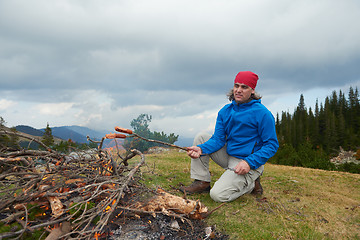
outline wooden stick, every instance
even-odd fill
[[[127,136],[130,137],[136,137],[146,141],[151,142],[157,143],[165,145],[172,147],[173,147],[187,151],[187,148],[186,147],[182,147],[172,144],[157,140],[149,139],[142,137],[135,133],[132,133],[134,134]]]

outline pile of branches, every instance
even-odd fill
[[[8,232],[0,234],[0,238],[20,236],[26,232],[46,227],[56,236],[52,239],[57,239],[60,235],[80,239],[92,238],[95,233],[101,233],[107,225],[114,211],[125,194],[132,191],[129,183],[134,182],[134,177],[140,166],[144,164],[145,158],[138,150],[133,150],[125,159],[129,159],[137,154],[141,156],[140,162],[131,169],[123,164],[116,163],[106,152],[99,150],[97,154],[86,154],[86,158],[80,154],[76,157],[69,157],[63,154],[48,149],[47,151],[31,150],[23,150],[12,152],[1,152],[0,163],[0,193],[1,199],[0,212],[3,217],[0,222],[8,224],[16,220],[21,225],[23,229],[12,229]],[[33,209],[37,207],[35,219],[29,214]]]
[[[185,199],[159,191],[158,193],[152,191],[153,197],[146,202],[141,200],[143,193],[151,191],[140,183],[139,169],[145,162],[145,157],[140,151],[133,149],[122,156],[118,153],[116,159],[109,153],[101,149],[104,138],[99,142],[99,148],[91,153],[78,151],[70,156],[52,150],[38,141],[46,150],[24,150],[11,151],[5,148],[0,150],[0,226],[10,226],[7,231],[0,233],[0,239],[11,238],[20,238],[27,234],[32,234],[37,231],[45,235],[38,237],[47,240],[62,238],[67,239],[100,239],[108,229],[113,219],[122,214],[130,213],[137,216],[141,214],[153,215],[164,212],[168,216],[176,217],[191,225],[189,218],[203,219],[208,214],[207,209],[198,202]],[[128,160],[139,155],[139,161],[129,166]],[[24,137],[19,133],[0,130],[0,134],[17,134]],[[179,211],[182,205],[189,210]],[[175,205],[169,206],[172,201]]]

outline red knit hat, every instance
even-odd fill
[[[237,74],[235,79],[234,82],[235,83],[244,84],[252,88],[252,89],[256,89],[255,88],[257,84],[258,79],[258,75],[250,71],[242,71]]]

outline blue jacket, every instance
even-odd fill
[[[268,109],[263,105],[262,105],[260,100],[254,100],[243,104],[238,104],[234,101],[231,103],[226,105],[218,112],[218,116],[216,122],[215,131],[212,137],[205,143],[198,145],[202,150],[202,154],[210,154],[217,151],[226,145],[227,153],[232,156],[245,160],[249,165],[251,169],[256,169],[267,162],[267,160],[275,154],[279,146],[276,134],[274,117]]]

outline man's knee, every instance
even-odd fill
[[[250,186],[244,182],[238,182],[234,185],[224,184],[217,182],[216,181],[214,185],[211,189],[210,192],[210,196],[214,201],[219,202],[229,202],[234,200],[247,193],[253,189],[254,188]]]
[[[229,197],[228,194],[224,194],[224,191],[222,191],[220,192],[215,189],[212,188],[210,191],[210,197],[216,202],[225,202],[229,201]]]
[[[194,139],[193,145],[196,145],[194,146],[205,143],[206,141],[210,139],[211,135],[205,132],[201,132],[197,134]]]

